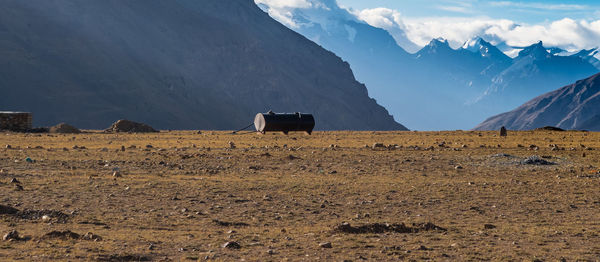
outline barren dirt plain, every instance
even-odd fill
[[[311,136],[300,133],[285,135],[277,133],[263,135],[210,131],[165,131],[149,134],[105,134],[97,131],[77,135],[0,133],[0,233],[7,239],[0,242],[0,260],[46,261],[50,260],[155,261],[215,260],[220,261],[364,261],[412,260],[453,261],[483,260],[496,261],[598,261],[600,257],[600,133],[572,131],[561,132],[545,131],[509,132],[507,137],[500,137],[497,132],[456,131],[452,132],[316,132]]]

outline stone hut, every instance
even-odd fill
[[[0,111],[0,130],[19,131],[26,131],[32,129],[32,114],[28,112],[14,112]]]

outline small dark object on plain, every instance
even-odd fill
[[[506,137],[507,135],[507,130],[503,125],[500,130],[500,136],[502,137]]]
[[[282,132],[287,135],[290,131],[301,131],[311,134],[315,126],[315,120],[312,114],[292,113],[284,113],[278,114],[270,111],[267,113],[261,113],[257,114],[254,121],[254,125],[257,132],[263,133],[270,132]]]

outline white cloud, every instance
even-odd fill
[[[312,3],[310,1],[306,0],[256,0],[254,1],[258,4],[264,4],[272,8],[278,9],[279,8],[308,8],[312,7]]]
[[[433,39],[441,37],[448,40],[452,47],[457,48],[469,39],[479,36],[495,44],[504,43],[510,46],[527,46],[542,40],[546,46],[553,46],[571,51],[586,48],[592,48],[600,46],[600,20],[592,21],[581,20],[577,21],[567,18],[542,24],[519,24],[513,21],[505,19],[493,19],[485,17],[464,17],[460,18],[452,17],[402,18],[399,13],[391,9],[381,13],[381,8],[363,10],[358,13],[360,18],[373,26],[387,29],[393,36],[396,31],[389,27],[397,27],[412,42],[422,47]],[[362,14],[369,14],[368,17]]]
[[[374,9],[367,9],[354,12],[354,14],[361,20],[372,26],[387,30],[401,47],[410,52],[415,52],[421,48],[406,37],[406,26],[405,26],[399,11],[386,8],[376,8]]]
[[[548,10],[557,11],[564,11],[585,10],[591,8],[585,5],[571,4],[558,4],[536,3],[515,2],[505,1],[498,1],[496,2],[490,2],[490,5],[496,7],[510,7],[530,9]]]
[[[453,12],[467,14],[469,14],[473,13],[473,10],[467,7],[463,6],[453,6],[440,5],[436,6],[436,8],[441,10]]]
[[[396,27],[404,30],[404,25],[399,11],[386,8],[376,8],[374,9],[367,9],[357,12],[356,15],[362,20],[375,27],[384,28],[384,29]]]
[[[340,8],[335,0],[254,0],[256,4],[257,4],[271,16],[280,22],[293,29],[308,25],[319,24],[323,27],[327,27],[329,23],[334,22],[335,19],[357,20],[357,19],[346,10]]]

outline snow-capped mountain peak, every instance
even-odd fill
[[[462,49],[470,51],[474,53],[480,52],[480,51],[482,47],[481,41],[482,43],[483,39],[479,37],[477,37],[467,41],[463,44]]]
[[[469,52],[481,54],[482,57],[490,58],[492,57],[497,58],[503,60],[510,60],[510,58],[491,43],[486,41],[480,37],[476,37],[465,42],[465,44],[460,48],[463,50],[469,51]]]

